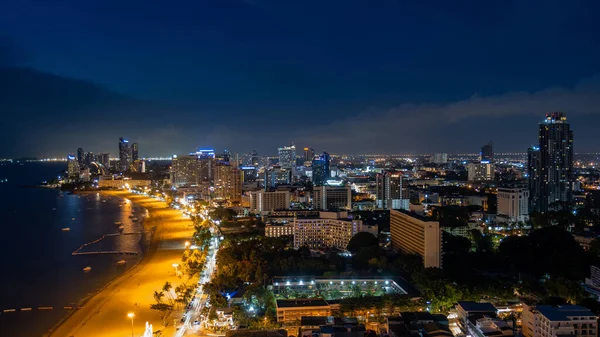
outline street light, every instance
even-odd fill
[[[175,269],[176,277],[178,274],[178,268],[179,264],[175,263],[172,264],[172,265]]]
[[[188,241],[186,241],[185,244],[186,249],[190,246],[190,242]]]
[[[131,328],[132,326],[132,332],[131,336],[133,337],[134,335],[134,325],[133,321],[135,314],[132,312],[131,312],[126,315],[130,318],[131,318],[131,324],[132,322]]]

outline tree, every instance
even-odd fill
[[[153,296],[155,301],[158,303],[162,303],[162,297],[164,297],[164,292],[162,291],[160,292],[156,291],[155,290]]]
[[[165,294],[166,292],[168,298],[171,305],[173,305],[174,299],[171,294],[170,290],[172,289],[172,286],[170,282],[166,281],[162,288],[162,289],[161,293]]]
[[[359,232],[352,237],[349,242],[347,246],[347,250],[354,254],[358,252],[362,248],[372,246],[378,246],[379,242],[375,236],[370,233],[366,232]]]

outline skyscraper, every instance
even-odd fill
[[[177,186],[193,185],[198,185],[200,182],[200,163],[198,158],[194,153],[189,155],[183,155],[179,156],[175,155],[172,157],[171,176],[172,185]]]
[[[240,201],[242,192],[242,175],[240,169],[227,163],[218,163],[215,167],[214,182],[215,194],[217,198],[234,201]]]
[[[480,161],[483,163],[489,163],[493,162],[494,159],[493,144],[491,141],[489,143],[484,145],[481,149],[480,156]]]
[[[132,161],[131,160],[132,155],[131,152],[131,148],[128,140],[121,137],[119,140],[119,157],[120,161],[119,166],[121,171],[127,171],[129,168]]]
[[[314,149],[313,149],[309,147],[305,147],[304,150],[304,162],[311,161],[314,159],[315,153]]]
[[[139,159],[138,144],[136,143],[132,143],[131,146],[131,160],[134,161],[138,160]]]
[[[258,167],[259,163],[259,156],[256,150],[252,150],[251,157],[251,165],[255,167]]]
[[[83,166],[85,159],[85,154],[83,148],[78,148],[77,151],[77,155],[76,159],[79,165],[79,166]]]
[[[107,169],[110,165],[110,157],[109,153],[101,153],[97,155],[97,161],[101,164],[105,166]]]
[[[384,171],[376,175],[376,194],[377,208],[388,209],[402,209],[409,210],[409,201],[408,190],[404,184],[404,178],[402,172]]]
[[[198,157],[200,167],[199,176],[200,182],[212,182],[214,178],[215,154],[214,149],[200,149],[194,154]]]
[[[91,163],[95,161],[95,157],[93,152],[87,152],[85,155],[85,165],[89,167],[91,164]]]
[[[544,122],[539,124],[539,150],[533,148],[528,151],[528,168],[531,206],[533,211],[546,212],[553,209],[556,202],[570,202],[572,198],[573,168],[573,134],[567,121],[566,114],[559,112],[547,113]]]
[[[529,208],[530,212],[537,211],[537,206],[539,205],[540,189],[540,150],[538,146],[533,146],[528,149],[527,154],[527,175],[528,179],[529,199]]]
[[[437,164],[446,164],[448,159],[448,154],[446,153],[436,153],[430,158],[430,162]]]
[[[295,145],[291,144],[293,145],[283,147],[278,149],[279,161],[279,165],[284,168],[294,168],[296,165],[296,150]]]
[[[326,181],[330,178],[330,156],[327,152],[323,152],[319,157],[312,160],[312,180],[314,186],[320,186],[324,185]]]
[[[69,154],[67,158],[67,174],[69,178],[73,179],[77,179],[79,178],[80,170],[80,166],[76,157],[71,154]]]

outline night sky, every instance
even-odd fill
[[[600,1],[513,0],[491,1],[399,1],[219,0],[157,1],[5,0],[0,2],[0,67],[0,110],[4,122],[0,123],[0,157],[32,155],[63,155],[81,146],[87,151],[116,153],[120,135],[140,143],[141,156],[161,156],[192,151],[199,146],[242,153],[255,149],[262,154],[276,154],[276,147],[291,143],[336,153],[385,153],[478,152],[482,144],[494,141],[496,151],[523,151],[537,140],[536,127],[547,111],[566,111],[575,133],[575,152],[600,151],[600,140],[597,136],[600,114]]]

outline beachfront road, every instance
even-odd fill
[[[82,309],[76,311],[49,336],[54,337],[85,337],[92,336],[97,337],[132,336],[132,321],[127,315],[130,311],[135,314],[133,324],[134,336],[138,337],[143,335],[146,321],[154,325],[154,331],[162,330],[164,335],[173,335],[176,331],[171,323],[166,329],[162,327],[161,313],[150,309],[150,305],[155,302],[153,295],[154,291],[160,291],[166,280],[175,286],[181,282],[175,275],[175,271],[172,265],[181,261],[181,256],[185,248],[184,244],[193,234],[193,225],[190,219],[183,217],[180,211],[171,209],[163,202],[154,198],[122,192],[112,192],[108,194],[125,198],[149,210],[149,218],[145,220],[144,226],[146,230],[155,229],[150,248],[142,261],[130,271],[112,283],[89,300]]]
[[[206,294],[204,294],[203,285],[211,280],[216,266],[216,257],[220,243],[219,235],[216,235],[217,231],[212,229],[213,233],[213,238],[211,241],[207,258],[205,265],[201,273],[196,292],[195,298],[190,309],[185,311],[184,322],[182,326],[178,329],[174,335],[176,337],[182,337],[186,335],[186,332],[193,333],[197,331],[201,325],[202,319],[200,316],[201,311],[205,306],[208,299]],[[196,320],[200,324],[193,325]]]
[[[186,332],[195,332],[199,327],[202,320],[200,313],[206,304],[208,297],[204,294],[203,285],[209,282],[214,272],[217,258],[217,252],[219,249],[220,240],[215,237],[212,241],[208,256],[198,282],[198,288],[196,292],[195,298],[190,309],[185,312],[185,319],[183,324],[175,334],[175,337],[182,337],[186,335]],[[194,322],[198,322],[199,324],[194,325]]]

